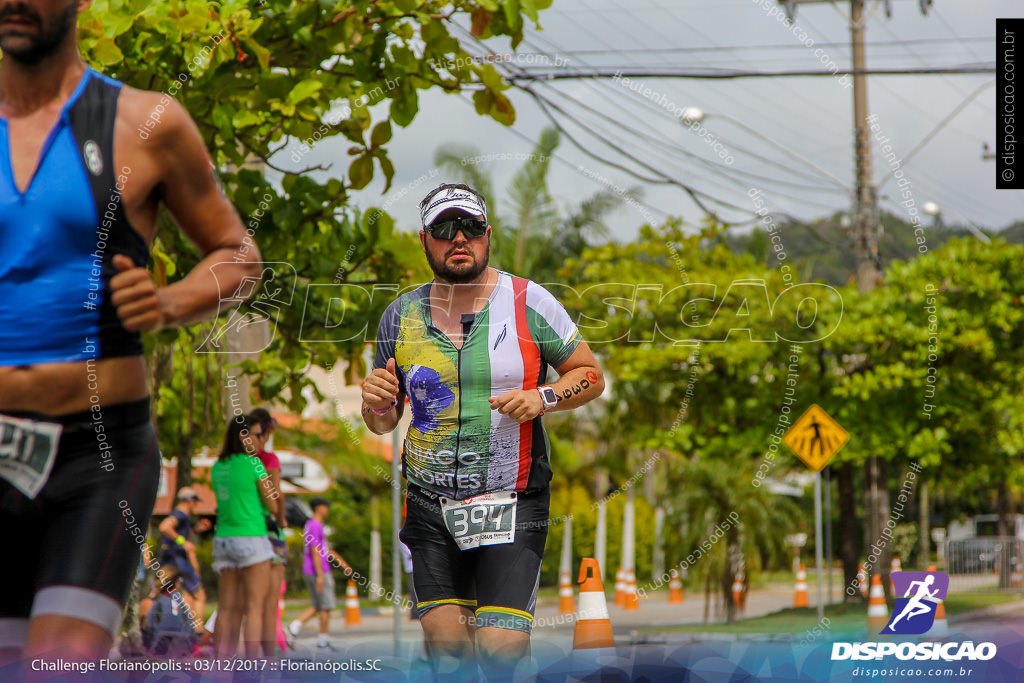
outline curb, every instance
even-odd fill
[[[947,622],[951,625],[963,622],[967,622],[986,617],[1000,615],[1024,609],[1024,599],[1020,599],[1015,601],[960,613],[955,615],[948,615]]]

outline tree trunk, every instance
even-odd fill
[[[997,509],[996,534],[1000,539],[1000,551],[996,555],[996,560],[999,571],[999,586],[1004,589],[1012,587],[1012,570],[1011,559],[1014,555],[1015,545],[1009,537],[1009,504],[1006,480],[1001,478],[997,485]]]
[[[875,538],[878,540],[881,551],[878,561],[879,565],[878,571],[882,576],[882,582],[888,605],[893,605],[892,585],[890,575],[893,551],[890,537],[882,537],[882,529],[888,529],[887,522],[890,514],[888,476],[888,462],[881,458],[875,458],[877,469],[876,519],[877,529]]]
[[[863,601],[859,590],[854,590],[852,596],[846,588],[857,586],[857,576],[860,553],[858,542],[861,525],[858,519],[854,488],[854,469],[851,463],[847,462],[834,468],[837,482],[841,540],[840,554],[843,568],[845,601]]]
[[[195,410],[196,398],[194,368],[194,354],[188,352],[186,363],[186,390],[188,397],[187,419],[179,422],[179,430],[177,456],[177,477],[176,488],[179,489],[185,486],[189,486],[193,483],[192,472],[192,454],[194,450],[195,426]]]
[[[919,509],[919,525],[920,555],[918,563],[922,568],[931,565],[930,550],[929,487],[927,481],[919,476],[919,480],[917,490]]]

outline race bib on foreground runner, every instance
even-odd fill
[[[444,497],[440,498],[444,522],[449,532],[461,550],[472,549],[481,546],[513,543],[515,534],[516,504],[516,492],[498,492],[473,497],[462,501],[450,500]]]
[[[21,419],[0,415],[0,477],[5,479],[31,499],[35,497],[47,481],[54,463],[62,427],[57,424]]]

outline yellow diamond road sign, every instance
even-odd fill
[[[783,441],[801,460],[813,470],[821,471],[835,455],[849,441],[849,434],[817,404],[812,404],[784,435]]]

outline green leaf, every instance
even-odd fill
[[[255,56],[261,68],[265,71],[269,69],[270,58],[271,54],[269,50],[260,45],[253,38],[245,38],[242,43],[248,51]]]
[[[392,132],[390,123],[388,120],[384,120],[375,125],[372,131],[370,140],[371,144],[371,148],[377,148],[386,144],[392,138]]]
[[[91,51],[93,57],[102,64],[106,66],[114,65],[123,61],[124,56],[117,44],[111,38],[103,37],[96,42]]]
[[[305,79],[294,86],[287,96],[288,101],[294,105],[317,93],[323,87],[323,83],[317,80],[311,79]]]
[[[405,93],[397,97],[392,101],[390,109],[390,118],[397,126],[406,127],[413,121],[418,110],[418,99],[414,89],[410,89],[409,92]]]
[[[382,193],[386,193],[390,190],[395,171],[392,163],[384,151],[379,151],[373,155],[378,159],[381,166],[381,169],[385,177],[385,186]]]
[[[373,175],[373,169],[372,156],[368,155],[363,155],[356,158],[349,167],[349,177],[352,188],[358,190],[367,186],[372,179]]]
[[[257,384],[260,395],[263,400],[269,400],[277,395],[285,385],[287,381],[287,376],[285,372],[278,370],[271,370],[264,373],[259,379]]]
[[[524,14],[536,24],[538,21],[537,9],[534,4],[533,0],[520,0],[523,14]]]

